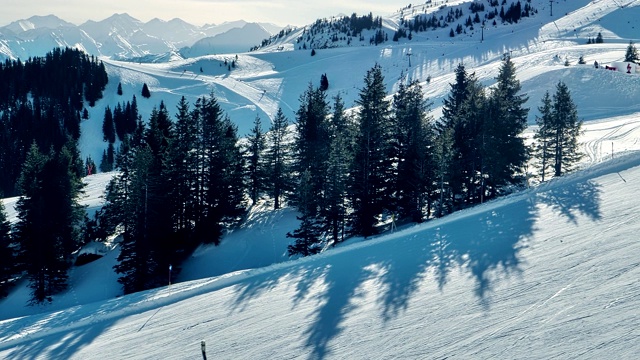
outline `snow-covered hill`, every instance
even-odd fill
[[[204,340],[209,359],[281,358],[346,359],[433,358],[537,358],[635,358],[640,352],[640,246],[637,242],[640,180],[640,75],[594,68],[594,60],[603,65],[622,59],[629,40],[636,41],[640,0],[554,0],[552,17],[546,0],[531,0],[539,13],[516,24],[485,28],[482,42],[480,32],[450,39],[447,29],[415,34],[414,39],[380,45],[321,49],[312,57],[309,51],[293,51],[293,43],[283,42],[255,52],[230,55],[212,55],[157,65],[106,60],[110,81],[104,95],[82,125],[81,151],[97,160],[106,146],[100,133],[104,106],[136,96],[145,82],[153,92],[150,100],[137,96],[143,119],[162,100],[172,110],[182,95],[192,102],[198,97],[213,93],[244,134],[257,114],[268,120],[281,106],[291,121],[307,83],[319,84],[320,74],[329,76],[329,97],[340,93],[348,106],[353,106],[366,71],[377,62],[383,67],[388,92],[393,92],[403,73],[422,82],[437,118],[455,68],[461,60],[487,87],[493,83],[503,54],[511,54],[530,107],[529,124],[533,124],[542,95],[561,80],[566,83],[585,123],[581,143],[586,156],[581,171],[510,196],[421,225],[412,225],[370,240],[355,238],[318,256],[295,260],[286,258],[287,232],[296,227],[295,212],[288,208],[274,213],[264,204],[253,208],[246,224],[225,236],[220,247],[201,246],[184,265],[178,284],[122,297],[113,269],[118,248],[108,243],[83,250],[104,253],[105,257],[70,271],[70,289],[43,307],[25,307],[28,291],[22,283],[0,305],[0,358],[23,359],[161,358],[166,359],[202,358],[200,344]],[[100,195],[110,173],[88,177],[85,202],[91,210],[101,205]],[[586,42],[600,31],[606,43],[587,46]],[[12,218],[16,198],[4,200]],[[238,66],[230,72],[223,62],[234,59]],[[385,24],[396,23],[400,13],[385,18]],[[123,84],[124,96],[115,94],[119,82]],[[451,6],[469,6],[465,1],[449,2]],[[576,64],[581,55],[587,64]]]

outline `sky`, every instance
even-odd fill
[[[88,20],[100,21],[116,13],[127,13],[135,18],[145,22],[154,18],[165,20],[180,18],[195,25],[218,24],[228,21],[243,20],[251,22],[265,22],[283,26],[288,25],[305,25],[318,19],[341,14],[362,14],[371,12],[375,15],[386,15],[394,12],[407,5],[410,0],[375,0],[371,1],[357,0],[351,1],[333,0],[315,1],[273,0],[269,1],[245,0],[139,0],[134,2],[122,0],[95,0],[91,1],[79,0],[3,0],[0,15],[0,26],[4,26],[14,21],[28,18],[34,15],[55,15],[66,21],[79,25]]]

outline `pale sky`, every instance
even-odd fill
[[[135,0],[22,0],[3,0],[0,4],[0,27],[21,19],[26,19],[34,15],[55,15],[78,26],[88,20],[100,21],[116,13],[127,13],[133,17],[144,22],[157,18],[168,21],[174,18],[180,18],[194,25],[220,24],[226,21],[243,20],[250,22],[267,22],[279,25],[305,25],[313,22],[319,18],[327,18],[340,14],[350,15],[355,11],[359,16],[372,12],[376,17],[390,14],[409,4],[411,0],[325,0],[319,1],[279,0]]]

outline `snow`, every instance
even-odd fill
[[[529,124],[533,124],[544,91],[554,92],[557,81],[565,81],[585,123],[581,142],[586,155],[578,172],[452,215],[368,239],[354,238],[319,255],[300,259],[288,259],[286,234],[298,225],[291,208],[271,212],[269,202],[252,207],[247,223],[225,235],[220,246],[201,246],[185,263],[176,283],[123,297],[113,269],[118,249],[112,243],[83,250],[105,253],[103,258],[71,270],[69,291],[55,296],[52,305],[27,306],[28,290],[23,282],[0,304],[0,359],[69,359],[122,358],[200,359],[200,341],[206,341],[207,356],[214,359],[301,358],[321,359],[456,358],[579,359],[634,358],[640,353],[640,245],[638,241],[640,202],[634,197],[640,190],[640,76],[593,68],[594,59],[603,64],[622,60],[631,31],[617,20],[620,14],[638,13],[640,0],[575,0],[554,2],[555,25],[543,7],[548,1],[537,1],[541,13],[513,27],[500,26],[486,31],[482,44],[477,33],[466,39],[425,39],[390,45],[319,50],[314,58],[306,51],[269,51],[238,54],[238,68],[230,73],[220,66],[225,54],[161,64],[138,64],[107,60],[110,82],[105,95],[82,124],[81,152],[98,160],[105,147],[100,131],[104,105],[131,99],[145,81],[151,87],[151,99],[137,98],[143,119],[162,99],[172,111],[182,95],[191,101],[212,92],[245,134],[257,114],[267,120],[282,106],[291,121],[302,91],[326,72],[330,82],[329,96],[340,93],[352,107],[365,73],[376,62],[382,65],[389,91],[393,91],[403,71],[424,82],[436,118],[452,81],[452,71],[461,60],[485,85],[492,85],[503,53],[510,51],[530,107]],[[103,187],[113,174],[89,175],[82,203],[92,212],[101,205]],[[583,36],[596,37],[589,29],[608,29],[605,44],[586,45]],[[11,219],[15,222],[15,198],[3,199]],[[124,97],[114,95],[118,82],[123,82]],[[576,65],[582,54],[588,65]],[[410,69],[406,54],[412,52]],[[573,65],[564,67],[566,57]]]

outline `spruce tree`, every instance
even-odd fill
[[[313,188],[313,184],[311,172],[307,169],[303,173],[298,185],[299,201],[299,211],[302,215],[297,217],[301,222],[298,228],[292,233],[287,233],[287,237],[296,239],[294,244],[288,246],[288,253],[290,256],[298,254],[303,256],[307,256],[319,253],[322,249],[319,239],[322,232],[317,217],[314,213],[314,209],[304,208],[300,208],[302,206],[310,206],[313,202],[311,198],[315,196]]]
[[[308,170],[310,177],[308,185],[311,189],[307,189],[315,195],[305,197],[312,204],[299,204],[298,209],[304,208],[310,211],[309,215],[316,218],[320,209],[323,205],[323,193],[325,182],[327,153],[329,153],[329,135],[327,118],[329,110],[325,93],[309,84],[307,89],[300,98],[300,107],[296,113],[295,136],[294,148],[295,152],[295,171],[299,176],[297,183],[301,181],[300,177]],[[296,203],[303,197],[296,191]]]
[[[495,197],[500,189],[506,186],[523,182],[522,169],[527,159],[527,149],[521,136],[527,125],[528,108],[523,107],[528,98],[521,93],[521,86],[516,77],[515,66],[509,57],[506,57],[502,64],[497,79],[497,83],[491,94],[488,102],[486,118],[483,134],[484,138],[482,142],[483,152],[482,175],[483,173],[482,196]]]
[[[407,85],[401,82],[393,100],[393,109],[395,121],[394,149],[397,165],[394,194],[396,209],[400,218],[408,218],[415,222],[421,222],[424,217],[430,194],[432,192],[433,176],[432,164],[433,160],[433,136],[432,119],[427,116],[429,104],[424,101],[422,89],[416,80]]]
[[[630,41],[628,46],[626,50],[625,57],[624,61],[627,62],[638,63],[640,60],[640,56],[637,49],[634,44],[633,41]]]
[[[552,142],[554,157],[554,176],[561,176],[563,173],[572,171],[576,163],[581,159],[581,155],[579,151],[578,138],[581,132],[582,121],[578,119],[577,108],[571,97],[569,89],[563,82],[559,82],[556,88],[556,92],[553,97],[552,118],[552,133],[554,138]]]
[[[11,280],[18,272],[17,260],[14,251],[13,241],[11,235],[11,226],[8,220],[3,202],[0,198],[0,298],[5,297],[9,288],[12,284]]]
[[[145,98],[150,98],[151,96],[150,90],[149,89],[146,83],[144,83],[141,92],[141,96],[143,96]]]
[[[292,188],[290,150],[288,122],[281,108],[279,108],[274,119],[267,135],[267,148],[265,158],[267,165],[267,192],[273,198],[274,204],[274,210],[279,209],[283,200],[288,196]]]
[[[79,225],[83,217],[84,211],[77,201],[82,185],[78,175],[72,152],[64,146],[58,153],[51,151],[49,155],[42,155],[34,143],[27,157],[20,180],[20,185],[23,195],[19,200],[17,206],[19,220],[15,227],[16,238],[19,244],[19,259],[24,264],[32,294],[31,302],[41,303],[47,300],[51,301],[51,296],[66,288],[67,271],[71,264],[71,255],[79,247]]]
[[[366,237],[376,233],[377,217],[382,214],[390,197],[389,175],[392,169],[392,165],[390,157],[390,103],[385,98],[386,94],[381,66],[377,64],[366,73],[364,87],[360,90],[359,97],[356,102],[359,107],[356,119],[358,128],[355,137],[354,160],[351,167],[352,180],[349,189],[349,195],[353,209],[351,220],[353,232]]]
[[[333,245],[335,245],[344,240],[346,222],[347,204],[347,188],[349,177],[349,166],[352,160],[352,156],[353,146],[352,142],[353,136],[353,129],[345,112],[343,101],[339,94],[334,98],[333,114],[329,126],[330,141],[325,184],[324,205],[320,212],[323,224],[323,230],[329,234]]]
[[[109,106],[105,107],[105,111],[102,128],[103,134],[103,139],[105,142],[114,143],[115,141],[116,134],[114,122],[113,114]]]
[[[126,177],[118,176],[111,192],[107,194],[107,201],[111,200],[112,196],[120,202],[116,204],[122,214],[118,214],[123,225],[122,239],[120,243],[120,250],[114,270],[120,275],[117,281],[123,285],[123,289],[126,294],[151,288],[157,285],[154,274],[159,270],[156,253],[153,248],[153,239],[149,238],[148,228],[154,225],[149,223],[149,177],[153,164],[152,150],[147,146],[130,151],[131,160],[131,168],[127,170]]]
[[[265,189],[265,171],[264,154],[266,146],[266,137],[262,130],[262,126],[260,117],[257,114],[254,120],[254,125],[247,137],[247,143],[245,153],[247,168],[247,178],[249,194],[253,204],[255,204],[261,196]]]
[[[164,178],[170,184],[169,201],[173,218],[172,222],[175,232],[179,235],[175,238],[180,242],[177,246],[182,249],[193,249],[195,244],[193,234],[197,211],[196,207],[198,200],[196,195],[197,173],[198,160],[194,150],[198,148],[198,115],[196,109],[192,113],[186,100],[183,96],[178,104],[173,133],[170,139]]]
[[[539,126],[534,135],[533,155],[539,168],[541,181],[544,182],[548,173],[553,165],[552,162],[553,155],[550,144],[552,144],[554,140],[552,128],[553,123],[552,104],[552,100],[548,91],[546,91],[542,99],[542,104],[537,108],[541,116],[536,116],[536,124]]]

